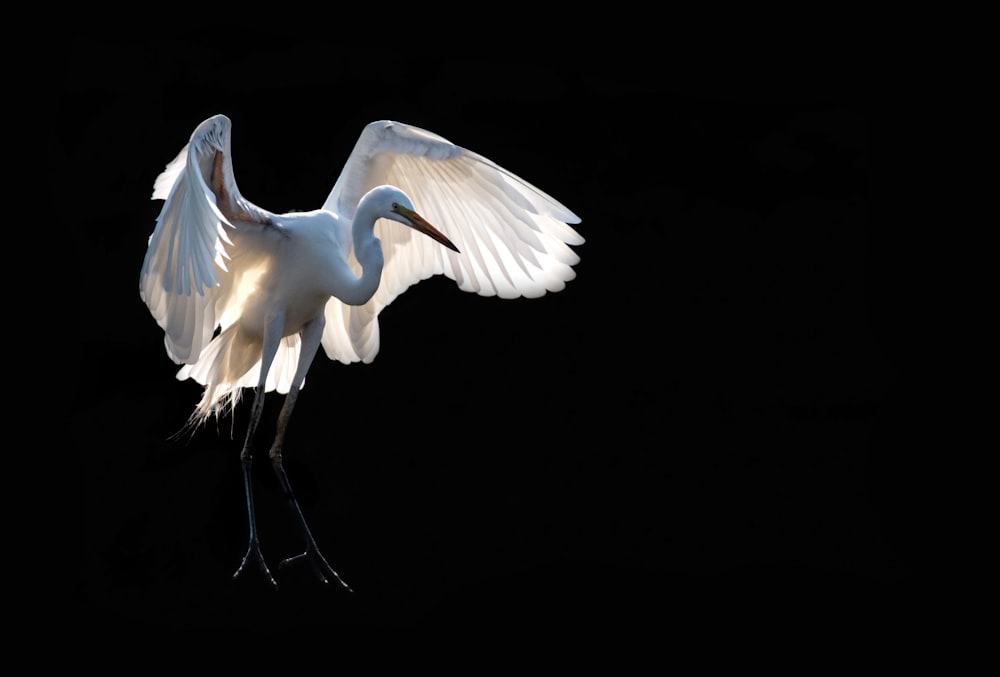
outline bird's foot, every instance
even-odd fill
[[[267,566],[260,550],[259,543],[255,541],[251,541],[246,554],[243,559],[239,567],[233,575],[233,580],[237,580],[247,568],[248,564],[255,563],[261,572],[273,588],[277,590],[277,584],[270,572]]]
[[[322,583],[328,584],[330,577],[334,579],[348,592],[354,593],[353,591],[334,569],[330,566],[322,554],[315,546],[310,544],[304,552],[300,554],[286,559],[280,562],[279,569],[307,558],[312,566],[315,573]]]

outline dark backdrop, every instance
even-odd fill
[[[53,148],[74,202],[96,205],[71,228],[79,287],[72,317],[84,381],[69,425],[102,441],[80,451],[85,516],[81,590],[89,617],[120,628],[238,627],[244,629],[321,627],[332,623],[607,622],[660,626],[725,619],[876,617],[908,597],[918,556],[907,505],[913,494],[892,443],[896,365],[879,283],[879,239],[869,211],[868,93],[838,61],[778,70],[734,63],[705,72],[705,55],[663,63],[636,58],[610,62],[573,55],[519,64],[464,59],[351,61],[313,39],[230,51],[214,40],[81,41],[68,63]],[[324,555],[358,592],[351,598],[320,586],[307,566],[276,571],[277,561],[300,549],[293,521],[266,460],[254,465],[262,546],[281,587],[268,591],[254,575],[231,582],[248,538],[238,455],[246,411],[183,440],[172,439],[201,395],[196,383],[176,381],[158,328],[138,296],[138,272],[160,203],[149,200],[154,180],[201,120],[220,111],[232,118],[235,174],[245,197],[275,212],[321,206],[364,123],[385,117],[423,126],[496,161],[558,198],[582,217],[579,275],[564,291],[535,300],[505,301],[462,293],[444,277],[412,287],[381,314],[382,349],[372,365],[343,366],[318,355],[297,406],[286,444],[286,467]],[[258,439],[258,458],[264,459],[281,397],[270,395]]]

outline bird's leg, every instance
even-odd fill
[[[241,455],[245,493],[249,525],[249,542],[247,551],[240,565],[233,576],[234,580],[238,578],[250,563],[254,563],[272,586],[278,587],[268,568],[261,552],[255,517],[251,478],[252,446],[252,439],[263,408],[264,396],[264,386],[258,385],[255,390],[255,396],[246,437]]]
[[[328,583],[330,578],[334,579],[345,589],[351,593],[351,589],[330,565],[320,551],[311,533],[304,515],[292,489],[282,462],[282,445],[286,429],[306,373],[319,347],[325,321],[322,315],[305,325],[301,334],[302,343],[299,362],[294,378],[294,382],[286,396],[278,420],[275,438],[269,454],[273,467],[283,491],[298,521],[306,546],[304,553],[282,560],[280,567],[305,559],[309,560],[318,578],[324,583]]]
[[[337,581],[347,592],[353,592],[350,587],[331,566],[320,551],[311,533],[303,513],[291,488],[287,474],[280,460],[271,462],[272,463],[280,484],[293,511],[297,516],[301,532],[306,543],[306,548],[304,552],[298,555],[287,558],[279,563],[279,569],[303,559],[309,560],[318,578],[324,583],[328,583],[331,577]]]
[[[260,548],[260,543],[256,525],[251,476],[253,437],[262,414],[265,398],[266,375],[276,354],[280,339],[280,331],[277,339],[265,337],[261,368],[261,375],[256,390],[241,456],[246,501],[249,525],[249,541],[247,551],[233,576],[234,580],[239,578],[249,563],[255,563],[261,572],[275,589],[277,584],[267,566]]]

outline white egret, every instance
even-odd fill
[[[251,477],[252,443],[268,391],[286,393],[268,456],[301,528],[306,551],[280,564],[307,558],[324,584],[331,577],[350,590],[319,551],[282,466],[282,445],[289,419],[309,367],[320,344],[329,358],[343,363],[370,362],[379,350],[378,313],[412,284],[436,274],[448,275],[464,290],[510,298],[533,297],[563,289],[579,259],[571,247],[584,241],[570,225],[581,220],[552,197],[482,156],[424,130],[390,120],[366,125],[321,210],[276,214],[243,198],[234,179],[229,117],[217,114],[198,125],[186,146],[155,180],[152,199],[164,199],[140,273],[140,295],[164,333],[167,356],[182,366],[176,377],[204,384],[204,393],[188,422],[191,428],[235,408],[243,388],[256,389],[241,455],[249,529],[249,547],[233,578],[255,564],[272,586],[276,584],[262,554],[255,521]]]

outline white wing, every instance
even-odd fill
[[[207,386],[205,407],[243,387],[256,385],[260,363],[258,354],[237,361],[232,354],[220,355],[226,348],[227,329],[236,320],[258,274],[266,264],[267,240],[274,237],[280,227],[270,221],[274,215],[244,199],[237,188],[232,168],[230,119],[218,114],[198,125],[184,148],[155,181],[152,198],[165,200],[152,234],[140,275],[140,295],[165,334],[166,353],[176,362],[186,365],[177,373],[180,379],[190,377]],[[268,378],[267,388],[287,392],[298,359],[299,337],[285,337]],[[222,328],[220,338],[212,343],[215,329]]]
[[[457,254],[413,230],[387,220],[379,220],[374,230],[382,243],[385,259],[381,283],[374,297],[363,306],[349,306],[334,298],[327,303],[323,347],[330,358],[344,362],[371,361],[379,350],[378,313],[412,284],[439,273],[456,281],[462,290],[507,298],[539,296],[562,289],[576,275],[572,268],[580,259],[569,246],[583,244],[583,238],[569,225],[581,222],[573,212],[539,189],[487,159],[428,131],[396,122],[383,120],[366,125],[323,208],[353,219],[356,204],[369,189],[382,184],[396,185],[409,195],[417,211],[440,230],[460,249]],[[358,275],[361,267],[352,253],[351,264]]]

